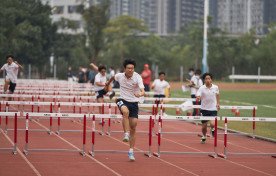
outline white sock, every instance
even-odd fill
[[[124,132],[126,133],[124,134],[129,136],[129,132]]]
[[[129,151],[131,153],[133,153],[134,149],[133,151],[133,148],[130,148]]]

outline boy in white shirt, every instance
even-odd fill
[[[134,153],[133,151],[135,143],[136,133],[136,128],[138,121],[138,114],[139,110],[138,106],[139,98],[145,95],[144,85],[142,79],[142,78],[138,73],[134,71],[136,65],[135,61],[130,59],[126,59],[123,64],[124,68],[124,72],[122,73],[118,73],[109,80],[106,84],[106,86],[109,86],[112,81],[115,80],[119,82],[120,86],[120,96],[116,101],[116,103],[120,110],[123,116],[123,128],[125,133],[123,139],[124,143],[129,141],[130,147],[128,154],[130,161],[135,161]]]
[[[204,84],[205,85],[201,86],[197,92],[197,96],[198,100],[201,100],[201,112],[203,116],[217,116],[217,112],[221,109],[220,108],[219,89],[217,85],[212,84],[212,80],[213,78],[212,74],[208,73],[205,73],[203,76]],[[204,145],[205,141],[206,143],[207,124],[208,121],[203,120],[202,123],[202,133],[203,135],[201,141]],[[214,125],[212,121],[210,125],[211,127],[212,135],[214,135]]]
[[[17,81],[17,77],[19,68],[24,68],[21,65],[16,62],[18,61],[13,61],[15,56],[9,55],[7,57],[6,55],[7,62],[8,63],[4,64],[0,70],[0,72],[4,71],[5,69],[6,74],[5,78],[4,93],[7,93],[8,87],[9,89],[9,93],[14,93]]]
[[[191,90],[191,98],[196,98],[196,94],[198,90],[203,84],[203,83],[200,77],[201,73],[201,70],[197,69],[195,72],[195,73],[191,78],[191,80],[190,80],[188,85],[186,86],[189,86]],[[191,115],[195,116],[199,114],[195,113],[197,112],[195,108],[193,110],[193,114]],[[193,105],[201,105],[200,104],[199,100],[197,104],[195,103],[197,102],[193,101]]]
[[[165,73],[163,72],[159,72],[159,79],[155,79],[153,83],[152,84],[151,89],[155,90],[154,91],[154,97],[159,98],[164,98],[165,96],[165,89],[168,88],[169,90],[169,95],[170,93],[170,87],[169,83],[165,80]]]

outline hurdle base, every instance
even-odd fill
[[[58,131],[54,132],[58,135],[60,135],[60,131]]]
[[[50,131],[46,132],[50,135],[52,135],[52,131]]]
[[[227,156],[224,154],[220,153],[216,155],[221,158],[227,159]]]
[[[80,154],[80,155],[85,156],[86,155],[85,151],[81,151]]]
[[[154,156],[159,158],[160,156],[160,154],[159,153],[155,153],[154,151],[153,156]]]
[[[23,153],[26,155],[28,155],[28,151],[27,150],[23,150]]]
[[[109,136],[110,136],[110,133],[108,132],[104,133]]]
[[[275,158],[276,158],[276,155],[273,155],[270,157]]]
[[[99,132],[99,135],[103,136],[104,134],[104,132]]]
[[[217,158],[218,155],[216,153],[214,154],[209,154],[208,156],[212,158]]]
[[[95,155],[95,153],[91,151],[89,153],[93,158]]]
[[[148,153],[144,153],[145,156],[150,157],[152,156],[152,153],[150,152],[146,152]]]

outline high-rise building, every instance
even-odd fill
[[[257,34],[261,34],[263,31],[263,13],[264,5],[263,0],[218,0],[217,3],[217,27],[229,33],[234,34],[242,34],[247,32],[251,29],[255,29],[257,33]]]
[[[186,26],[190,24],[190,23],[194,21],[203,20],[204,10],[204,0],[176,0],[176,15],[175,19],[176,21],[175,26],[175,30],[176,32],[180,31],[181,28]]]
[[[268,25],[272,23],[275,23],[276,21],[276,0],[264,0],[264,24],[266,25],[265,28],[267,28],[267,24]]]
[[[71,21],[72,22],[69,23],[74,24],[74,29],[68,28],[60,28],[59,27],[58,32],[63,33],[71,33],[69,34],[83,33],[84,31],[83,25],[84,25],[82,18],[82,15],[80,14],[81,4],[84,3],[80,0],[40,0],[43,2],[42,3],[50,5],[52,7],[52,11],[53,15],[51,17],[53,22],[59,22],[63,20],[61,19],[67,19]]]

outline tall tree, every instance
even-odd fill
[[[120,58],[122,62],[127,52],[128,48],[128,41],[131,40],[135,40],[135,37],[139,34],[143,32],[147,31],[147,29],[141,20],[137,19],[133,17],[123,15],[109,21],[108,25],[104,30],[107,37],[107,47],[115,49],[119,51]]]
[[[83,13],[83,17],[86,23],[85,28],[87,36],[87,40],[88,48],[91,59],[91,61],[96,62],[98,58],[100,52],[104,47],[104,35],[103,30],[106,26],[109,20],[109,13],[110,1],[108,0],[103,0],[100,4],[91,6],[87,9],[85,9]]]
[[[53,39],[55,35],[56,29],[55,25],[52,24],[50,17],[51,11],[50,7],[41,3],[41,1],[33,0],[1,0],[0,11],[0,56],[2,60],[6,54],[10,53],[21,59],[20,62],[24,64],[32,64],[38,67],[41,71],[46,62],[47,63],[52,52]]]

